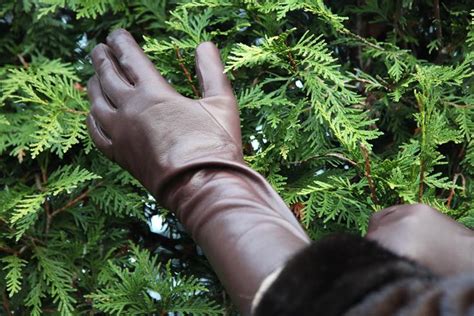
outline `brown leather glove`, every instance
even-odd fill
[[[108,36],[107,45],[99,44],[91,54],[96,74],[88,83],[88,92],[92,107],[87,123],[93,140],[98,148],[109,158],[115,161],[137,178],[156,198],[162,205],[174,212],[203,250],[234,302],[244,315],[249,313],[251,301],[263,279],[280,266],[297,251],[309,243],[307,236],[285,204],[264,178],[244,164],[241,147],[240,122],[236,101],[230,84],[224,73],[218,50],[211,42],[202,43],[196,50],[196,69],[203,93],[203,99],[195,100],[184,97],[177,93],[159,73],[127,31],[119,29]]]
[[[449,217],[426,205],[420,204],[400,205],[387,208],[373,215],[369,224],[367,238],[375,240],[388,249],[399,255],[405,256],[429,268],[434,272],[441,275],[448,275],[465,272],[474,272],[474,231],[468,229]]]

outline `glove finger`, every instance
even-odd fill
[[[100,126],[95,119],[91,113],[87,117],[86,124],[88,128],[89,133],[94,143],[99,150],[109,159],[113,160],[112,147],[112,142],[108,136],[103,132]]]
[[[102,92],[99,81],[97,76],[93,76],[89,81],[87,87],[88,96],[90,101],[92,105],[91,109],[91,113],[95,119],[99,122],[104,131],[108,135],[110,135],[113,126],[114,117],[116,110],[106,97]]]
[[[133,88],[133,86],[127,78],[126,78],[117,64],[113,55],[109,47],[104,44],[99,44],[94,49],[92,53],[92,61],[100,82],[100,85],[104,93],[113,103],[116,107],[120,107],[120,103],[124,100],[126,95],[130,94]]]
[[[224,68],[221,61],[219,51],[215,45],[211,42],[203,42],[196,48],[196,69],[201,89],[203,93],[203,97],[222,96],[228,96],[233,97],[233,91],[230,82],[224,72]]]
[[[129,32],[123,29],[118,29],[108,35],[106,40],[107,44],[112,50],[122,68],[131,79],[137,84],[144,83],[153,83],[157,89],[160,89],[162,93],[178,94],[165,78],[163,78],[159,72],[148,58]]]

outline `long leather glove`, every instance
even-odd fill
[[[196,50],[196,69],[203,93],[203,99],[193,100],[179,95],[158,72],[128,32],[118,29],[107,37],[107,44],[99,44],[91,54],[96,74],[88,83],[88,93],[93,107],[87,121],[91,136],[97,147],[108,157],[130,172],[153,194],[159,203],[174,212],[195,240],[200,245],[232,299],[243,314],[249,314],[251,302],[263,279],[285,263],[288,258],[309,243],[307,236],[285,204],[264,178],[246,166],[243,160],[241,145],[240,123],[236,101],[229,82],[224,73],[218,50],[211,42],[202,43]]]

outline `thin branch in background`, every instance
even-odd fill
[[[4,310],[8,316],[12,316],[13,314],[10,309],[10,304],[7,296],[5,292],[5,290],[2,294],[3,301],[2,303]]]
[[[295,60],[291,52],[292,51],[288,51],[288,57],[293,70],[296,74],[297,71],[297,65]]]
[[[345,28],[341,29],[336,30],[341,34],[352,38],[356,40],[361,44],[379,51],[386,52],[385,48],[376,43],[371,42],[365,38],[357,34],[356,34]]]
[[[367,148],[362,142],[360,146],[364,159],[365,163],[365,175],[368,181],[369,188],[371,193],[371,198],[374,204],[378,205],[379,203],[378,199],[376,195],[376,190],[373,179],[372,178],[371,171],[371,167],[368,149]]]
[[[73,199],[71,200],[62,207],[53,211],[53,212],[49,213],[49,214],[46,219],[46,228],[45,230],[46,234],[48,233],[52,220],[55,216],[73,206],[87,197],[88,197],[89,193],[96,188],[102,184],[104,182],[100,182],[95,186],[85,191]]]
[[[344,156],[343,154],[339,153],[326,153],[328,154],[320,155],[314,155],[302,160],[294,161],[288,163],[288,164],[293,165],[299,165],[299,164],[307,162],[314,159],[319,159],[327,157],[334,157],[344,161],[352,165],[353,166],[357,166],[357,163],[354,161]]]
[[[335,157],[342,160],[347,162],[353,166],[356,166],[357,164],[356,162],[344,156],[343,154],[339,153],[329,153],[324,156]]]
[[[35,173],[34,177],[35,181],[35,185],[38,190],[42,192],[46,191],[45,190],[45,188],[43,187],[41,175],[37,173]]]
[[[88,189],[79,195],[75,198],[71,200],[64,206],[58,209],[57,209],[51,213],[51,217],[53,217],[69,208],[73,206],[88,196],[88,195],[92,190],[93,189]]]
[[[363,14],[359,13],[356,16],[356,31],[355,33],[360,36],[363,36],[363,26],[362,15]],[[356,49],[357,55],[357,59],[359,66],[359,68],[363,70],[365,69],[362,56],[362,47],[357,45]],[[363,5],[362,0],[358,0],[356,5],[360,6]]]
[[[442,42],[443,34],[442,30],[442,26],[440,14],[440,4],[439,0],[434,0],[434,13],[436,28],[436,32],[437,38],[439,41],[441,45]]]
[[[461,178],[462,187],[462,191],[465,192],[466,184],[466,180],[463,174],[459,173],[457,173],[454,175],[453,182],[453,186],[447,199],[446,206],[448,208],[452,207],[451,206],[452,201],[455,195],[455,188],[454,186],[456,185],[458,178]]]
[[[20,62],[23,66],[23,67],[27,69],[28,67],[29,69],[29,63],[27,62],[26,61],[23,56],[24,55],[18,54],[17,55],[17,56],[20,61]]]
[[[15,250],[7,246],[4,246],[0,247],[0,252],[9,253],[7,254],[12,254],[16,255],[18,252]]]
[[[82,111],[71,109],[66,109],[63,111],[70,113],[81,115],[86,115],[89,113],[86,111]]]
[[[177,56],[179,64],[183,72],[193,91],[193,92],[198,99],[199,97],[200,99],[201,95],[199,91],[196,87],[193,82],[192,77],[189,70],[188,70],[184,64],[184,60],[181,55],[178,47],[175,47],[176,56]]]
[[[46,308],[42,308],[42,311],[48,313],[57,313],[58,311],[57,309],[48,307],[44,307]]]

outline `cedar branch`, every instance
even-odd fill
[[[51,224],[52,219],[57,215],[62,212],[73,206],[87,197],[91,191],[102,184],[102,182],[100,182],[95,186],[85,191],[73,199],[71,200],[62,207],[58,209],[55,210],[48,215],[46,221],[46,233],[48,232]]]

